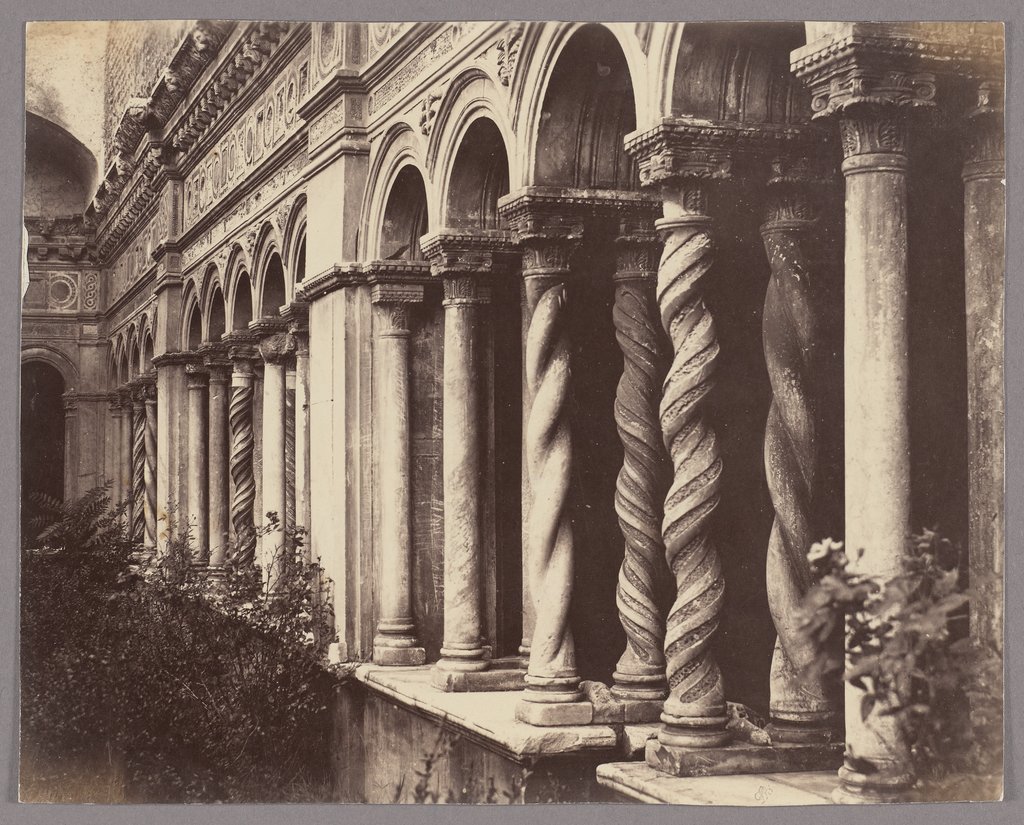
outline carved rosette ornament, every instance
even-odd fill
[[[709,520],[719,501],[721,461],[714,432],[704,419],[704,401],[713,386],[713,374],[719,349],[713,318],[704,302],[701,281],[713,264],[715,248],[707,206],[710,182],[729,176],[730,157],[720,144],[724,139],[720,131],[703,123],[698,129],[679,121],[668,121],[627,141],[627,150],[638,156],[642,182],[649,184],[661,183],[664,215],[656,224],[664,243],[657,279],[657,300],[663,328],[670,338],[673,355],[663,388],[660,406],[661,429],[673,466],[673,479],[665,500],[662,532],[667,561],[675,580],[675,597],[666,622],[665,652],[669,694],[664,706],[658,741],[668,747],[707,747],[727,743],[725,694],[720,670],[708,650],[723,607],[725,583],[718,554],[709,534]]]
[[[573,531],[567,507],[572,470],[572,446],[569,420],[570,382],[570,345],[567,323],[569,260],[582,238],[582,222],[555,199],[532,199],[528,189],[526,194],[515,196],[498,204],[523,249],[523,272],[529,317],[524,363],[531,402],[525,435],[525,449],[533,497],[528,526],[529,586],[536,612],[524,697],[527,702],[548,703],[577,702],[581,697],[570,616],[574,561]]]
[[[622,699],[663,699],[667,692],[664,655],[666,592],[670,576],[661,532],[664,502],[672,477],[672,464],[662,439],[658,408],[671,350],[660,321],[655,294],[660,244],[652,226],[626,230],[616,240],[618,255],[613,313],[617,341],[623,354],[623,372],[617,387],[614,415],[624,452],[624,461],[616,482],[615,508],[626,545],[616,591],[616,604],[628,644],[614,671],[612,693]]]
[[[812,543],[824,536],[818,517],[822,452],[820,435],[822,364],[818,349],[823,335],[822,309],[821,258],[817,251],[819,191],[828,179],[808,161],[775,160],[768,186],[768,211],[761,231],[771,271],[763,313],[763,343],[772,396],[766,427],[764,452],[767,483],[776,514],[769,540],[766,574],[769,607],[777,633],[770,678],[771,733],[774,741],[808,742],[831,739],[838,717],[838,681],[807,677],[807,669],[817,654],[816,645],[800,632],[800,606],[812,580],[806,555]]]
[[[250,568],[255,563],[256,535],[254,520],[255,486],[253,463],[254,442],[253,417],[254,376],[252,366],[248,361],[237,357],[237,353],[233,351],[231,355],[234,362],[228,418],[231,441],[229,467],[232,490],[230,518],[234,536],[234,563],[240,568]]]

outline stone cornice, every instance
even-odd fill
[[[791,56],[791,67],[794,74],[805,82],[811,92],[813,117],[822,117],[863,104],[905,108],[933,108],[936,104],[936,91],[945,76],[1002,77],[1004,70],[1004,46],[1001,26],[996,24],[942,23],[846,23],[837,25],[828,36],[794,51]]]
[[[430,263],[431,272],[434,277],[462,277],[474,275],[483,275],[507,271],[514,266],[519,257],[519,250],[510,232],[499,230],[467,230],[444,228],[422,237],[420,242],[423,255]]]
[[[280,317],[264,317],[250,322],[248,325],[248,331],[260,337],[271,336],[287,330],[288,322]]]
[[[198,362],[199,356],[197,353],[184,351],[176,351],[174,352],[169,352],[153,357],[152,362],[153,366],[157,368],[168,366],[174,366],[194,364]]]
[[[423,301],[425,294],[425,287],[430,281],[430,269],[428,263],[421,261],[377,260],[364,263],[361,267],[371,288],[371,301],[376,304],[415,303]]]
[[[664,119],[651,129],[630,133],[625,140],[626,151],[637,159],[641,186],[647,186],[672,179],[728,180],[732,175],[734,158],[740,154],[769,160],[782,155],[802,155],[826,152],[828,144],[828,132],[814,126],[773,124],[750,124],[685,117]]]
[[[356,285],[365,283],[365,277],[359,264],[355,263],[340,265],[335,265],[320,273],[305,277],[297,289],[297,295],[303,302],[311,302],[342,287]]]

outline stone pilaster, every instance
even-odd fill
[[[208,416],[209,372],[199,364],[188,364],[186,370],[188,399],[187,516],[195,549],[194,561],[198,566],[210,563],[208,489],[209,476],[208,445],[209,421]]]
[[[771,735],[774,742],[827,742],[839,737],[836,728],[841,723],[840,680],[836,675],[809,677],[806,670],[818,654],[815,645],[800,632],[801,605],[812,580],[807,555],[812,543],[825,537],[820,514],[822,495],[824,357],[825,307],[830,296],[821,239],[823,189],[830,180],[820,156],[779,157],[773,161],[768,183],[766,217],[761,229],[771,273],[765,300],[763,319],[764,352],[772,393],[765,435],[765,470],[775,516],[768,547],[766,578],[769,607],[777,633],[770,678]]]
[[[715,261],[715,242],[707,203],[710,187],[730,174],[732,133],[701,122],[671,120],[627,140],[627,149],[638,158],[642,184],[661,187],[664,217],[656,223],[665,243],[657,275],[657,300],[663,328],[669,337],[673,354],[660,403],[661,429],[675,472],[665,500],[662,534],[667,561],[675,579],[675,597],[668,616],[665,641],[666,666],[670,692],[664,706],[658,740],[648,745],[648,762],[661,767],[660,752],[722,745],[727,742],[725,695],[720,671],[709,650],[723,608],[725,584],[718,554],[709,532],[709,520],[719,501],[721,461],[714,431],[705,419],[704,402],[711,389],[719,347],[713,319],[703,299],[703,279]]]
[[[411,470],[409,362],[409,316],[412,306],[423,301],[424,287],[421,281],[403,276],[400,265],[371,270],[372,302],[377,307],[376,330],[376,369],[378,393],[377,423],[379,435],[380,557],[380,613],[373,645],[373,660],[379,665],[404,666],[424,664],[425,652],[418,640],[412,604]]]
[[[487,371],[493,367],[484,356],[489,351],[481,325],[491,298],[489,278],[507,272],[515,249],[506,232],[442,230],[421,240],[424,257],[430,261],[433,276],[443,279],[445,320],[443,420],[444,539],[444,633],[441,655],[434,672],[434,684],[445,690],[484,690],[522,688],[521,674],[510,670],[494,671],[498,679],[471,675],[484,673],[490,668],[489,652],[485,644],[485,554],[488,543],[484,521],[484,497],[493,491],[493,477],[487,479],[483,451],[486,438],[486,423],[491,411],[486,408],[481,394],[486,384]]]
[[[672,575],[668,567],[661,533],[665,497],[672,479],[672,463],[662,439],[658,412],[662,388],[671,356],[671,345],[661,326],[655,293],[660,245],[654,228],[653,207],[622,218],[616,240],[617,260],[613,314],[617,340],[623,355],[623,372],[617,387],[614,414],[625,457],[616,482],[615,508],[624,539],[624,555],[616,590],[616,603],[627,642],[613,675],[612,694],[630,709],[626,722],[657,721],[668,690],[664,655],[666,599]]]
[[[573,530],[567,509],[572,470],[572,446],[568,412],[571,391],[570,350],[566,312],[571,255],[582,240],[583,225],[578,211],[568,208],[558,192],[527,189],[499,200],[499,209],[523,251],[523,267],[529,316],[525,361],[530,394],[530,411],[524,436],[532,491],[527,546],[528,585],[534,606],[534,629],[523,697],[516,708],[517,719],[533,724],[588,724],[592,719],[593,707],[582,699],[570,616],[574,560]]]
[[[900,49],[901,40],[887,36],[887,30],[861,27],[848,36],[808,46],[793,53],[793,70],[810,86],[815,117],[837,119],[842,146],[846,196],[844,333],[846,546],[864,553],[852,557],[858,571],[884,580],[900,572],[910,520],[910,464],[908,370],[907,169],[911,111],[934,106],[936,76],[921,69],[920,61]],[[865,719],[860,712],[863,690],[846,683],[846,763],[840,770],[836,800],[847,802],[898,800],[913,784],[907,748],[894,721],[880,702]]]
[[[975,97],[964,122],[964,223],[968,385],[968,484],[969,518],[968,551],[971,585],[977,595],[971,602],[971,638],[998,651],[1003,650],[1004,498],[1005,437],[1004,432],[1004,372],[1005,170],[1003,87],[1002,76],[975,82]]]

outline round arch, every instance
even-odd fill
[[[367,230],[360,242],[360,258],[364,261],[388,257],[382,246],[385,214],[394,193],[396,181],[408,168],[418,177],[423,189],[423,203],[427,227],[432,226],[431,216],[437,213],[430,203],[420,141],[408,123],[399,123],[392,127],[385,135],[378,155],[371,164],[368,182],[376,181],[378,185],[368,187],[367,200],[362,224]],[[409,247],[418,246],[418,242]]]
[[[77,386],[79,377],[78,369],[70,357],[59,349],[42,344],[34,344],[21,349],[21,362],[22,366],[30,362],[40,362],[48,364],[59,372],[65,385],[66,390],[72,390]]]
[[[293,205],[285,229],[283,243],[282,257],[285,262],[285,267],[289,290],[289,297],[293,299],[297,285],[305,278],[306,228],[307,224],[306,209],[307,200],[305,194],[300,194]]]
[[[559,87],[579,83],[590,92],[590,100],[600,94],[602,84],[611,92],[622,91],[614,83],[624,79],[628,86],[631,105],[627,120],[631,128],[612,130],[624,134],[651,119],[649,96],[636,96],[634,79],[647,77],[647,58],[629,24],[562,23],[528,26],[523,39],[519,63],[527,67],[527,71],[517,74],[513,84],[514,126],[519,133],[524,161],[519,168],[521,177],[516,183],[521,186],[545,184],[545,173],[537,168],[545,133],[555,133],[559,127],[554,113],[546,112],[549,95]],[[580,169],[582,164],[575,162],[577,151],[572,158],[562,160],[560,165],[566,169]],[[599,119],[606,126],[611,113],[603,99]],[[613,151],[628,163],[620,141]],[[598,73],[598,77],[587,84],[586,72]],[[564,74],[573,74],[574,67],[580,77],[567,81]],[[626,113],[616,110],[613,114],[619,119]],[[614,188],[632,188],[632,186],[614,184]],[[586,100],[576,100],[578,106],[583,106]],[[572,102],[573,95],[569,93],[566,103]],[[574,133],[581,131],[577,122]],[[615,139],[608,136],[608,146]]]
[[[65,497],[65,469],[66,429],[63,394],[70,389],[60,362],[49,349],[31,348],[22,352],[20,384],[21,397],[20,444],[21,466],[22,536],[31,536],[32,521],[37,512],[34,496],[40,494],[59,500]]]

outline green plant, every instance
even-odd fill
[[[885,580],[858,572],[841,543],[827,539],[812,546],[808,557],[816,582],[805,598],[803,631],[819,652],[812,666],[820,671],[839,672],[843,666],[838,646],[830,643],[845,628],[845,680],[862,691],[860,714],[866,721],[874,711],[893,718],[908,749],[910,763],[927,798],[954,798],[961,793],[958,777],[975,784],[977,777],[1001,774],[1002,723],[1001,658],[996,651],[968,637],[966,609],[971,593],[961,585],[960,554],[948,540],[932,529],[909,538],[900,573]]]

